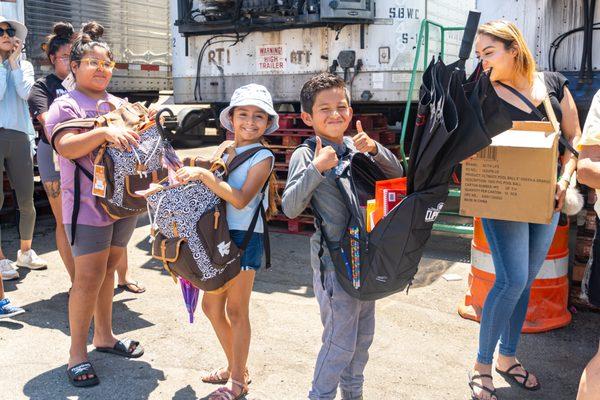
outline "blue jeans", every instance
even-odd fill
[[[555,213],[551,223],[547,225],[486,219],[482,219],[483,226],[490,248],[495,269],[496,280],[485,301],[480,325],[479,346],[477,361],[482,364],[492,364],[493,356],[498,341],[500,341],[499,353],[505,356],[515,356],[527,310],[531,286],[542,266],[552,242],[560,214]]]

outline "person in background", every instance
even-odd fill
[[[600,203],[598,194],[600,193],[600,91],[598,91],[593,100],[584,126],[582,138],[577,147],[580,151],[579,161],[577,165],[578,173],[577,178],[579,182],[596,190],[597,198],[594,208],[598,216],[600,216]],[[588,364],[583,372],[580,383],[577,400],[600,400],[600,346],[598,351]],[[588,297],[591,302],[597,301],[600,305],[600,236],[597,231],[593,241],[592,260]],[[598,227],[600,221],[597,217],[596,222]]]
[[[47,195],[56,223],[55,236],[57,248],[69,275],[72,284],[74,277],[74,261],[62,221],[61,200],[60,173],[56,166],[54,153],[49,141],[49,134],[43,128],[49,108],[53,101],[67,92],[61,82],[70,74],[69,59],[71,48],[71,43],[74,33],[73,25],[66,22],[59,22],[54,24],[53,31],[42,46],[54,70],[48,75],[37,80],[33,86],[28,101],[31,114],[40,124],[42,132],[40,133],[37,151],[37,162],[41,180]]]
[[[25,310],[19,307],[14,306],[10,304],[10,300],[5,296],[3,284],[2,280],[0,280],[0,319],[11,318],[15,316],[19,315],[25,312]]]
[[[34,269],[47,269],[47,262],[38,256],[31,247],[36,216],[33,198],[34,181],[33,168],[33,142],[35,135],[28,108],[27,100],[34,82],[34,73],[32,65],[22,58],[21,54],[28,29],[18,21],[8,20],[0,15],[0,177],[5,170],[15,192],[19,211],[19,223],[20,245],[17,255],[16,266]],[[0,271],[3,280],[17,279],[19,275],[11,260],[7,258],[0,247]],[[0,182],[0,209],[4,200],[3,186]]]

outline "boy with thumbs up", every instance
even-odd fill
[[[317,358],[312,385],[307,398],[314,400],[321,399],[334,400],[339,385],[343,400],[362,399],[364,377],[363,372],[368,359],[368,350],[373,340],[375,320],[375,301],[360,301],[348,295],[337,281],[334,266],[323,238],[333,241],[339,240],[346,228],[350,215],[347,204],[336,184],[336,170],[340,159],[352,152],[369,153],[385,174],[390,177],[400,177],[403,173],[401,163],[391,152],[372,139],[363,130],[359,120],[356,126],[358,132],[354,137],[344,136],[353,116],[349,92],[343,79],[333,74],[323,73],[312,78],[304,84],[301,92],[302,120],[316,132],[313,145],[301,146],[295,150],[290,160],[288,178],[282,198],[282,209],[288,218],[296,218],[310,204],[314,212],[318,213],[320,221],[310,242],[314,292],[318,302],[323,325],[322,346]]]

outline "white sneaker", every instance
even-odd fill
[[[3,259],[1,260],[0,261],[0,271],[2,278],[2,280],[6,281],[11,280],[18,279],[19,277],[18,271],[14,268],[13,263],[14,262],[8,259]]]
[[[23,267],[36,270],[43,269],[47,269],[47,262],[43,259],[38,256],[33,249],[31,249],[25,252],[18,251],[16,265],[19,267]]]

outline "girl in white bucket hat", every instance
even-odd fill
[[[16,198],[20,212],[19,231],[21,240],[16,265],[32,269],[43,269],[48,265],[31,248],[33,234],[36,216],[33,199],[33,162],[32,158],[35,133],[29,112],[27,100],[34,82],[34,73],[32,65],[21,58],[21,53],[28,29],[20,22],[0,17],[0,169],[3,165],[16,192]],[[3,279],[17,279],[18,275],[11,260],[7,259],[0,247],[0,270]],[[4,195],[0,186],[0,208],[2,206]]]
[[[224,161],[248,151],[256,151],[253,155],[230,173],[226,182],[206,169],[195,167],[184,167],[177,171],[178,181],[200,180],[227,203],[226,216],[232,240],[238,247],[242,246],[245,237],[250,228],[252,218],[260,206],[267,210],[267,215],[276,213],[276,183],[272,174],[274,163],[273,153],[264,146],[263,136],[278,129],[278,116],[273,107],[271,96],[265,86],[251,84],[239,88],[233,93],[230,105],[221,112],[220,121],[223,127],[234,134],[234,140],[223,143],[219,148],[222,152]],[[249,302],[256,272],[261,268],[263,249],[268,247],[268,233],[263,219],[259,218],[253,232],[249,233],[250,240],[241,257],[241,271],[221,294],[203,293],[202,309],[211,322],[226,356],[227,364],[202,377],[203,382],[222,385],[230,383],[208,395],[210,400],[242,399],[248,391],[249,378],[246,366],[248,357],[250,340]],[[267,257],[267,269],[270,264]]]

